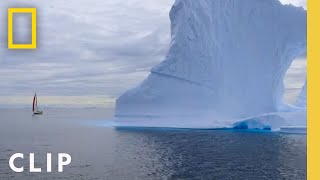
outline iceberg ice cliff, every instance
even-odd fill
[[[270,113],[280,112],[283,108],[295,110],[300,108],[289,105],[285,105],[282,100],[284,89],[283,79],[294,58],[306,53],[306,12],[303,8],[290,5],[283,5],[277,0],[176,0],[170,12],[172,43],[164,61],[152,69],[150,75],[138,86],[128,91],[118,98],[116,102],[115,121],[117,126],[177,127],[186,128],[215,128],[232,126],[237,122],[263,116]]]

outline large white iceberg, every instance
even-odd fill
[[[286,72],[294,59],[306,52],[306,11],[301,7],[296,7],[292,5],[283,5],[277,0],[176,0],[170,12],[172,40],[171,45],[165,60],[153,68],[149,76],[141,84],[125,93],[116,100],[115,118],[116,126],[176,127],[181,128],[214,128],[234,126],[236,122],[266,115],[285,110],[292,111],[300,108],[284,104],[282,100],[284,91],[284,86],[283,82]],[[300,122],[305,124],[305,118]]]

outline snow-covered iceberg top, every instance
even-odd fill
[[[284,105],[282,99],[284,91],[283,80],[286,72],[294,58],[306,52],[306,11],[302,8],[295,7],[291,5],[283,5],[277,0],[176,0],[170,12],[172,39],[171,45],[165,60],[153,68],[149,76],[140,85],[128,91],[118,98],[116,102],[115,121],[118,126],[181,127],[216,127],[231,126],[238,121],[268,113],[281,111],[283,109],[290,109],[290,106]]]

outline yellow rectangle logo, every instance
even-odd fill
[[[37,47],[37,12],[36,8],[8,8],[8,49],[36,49]],[[32,31],[31,29],[32,35],[32,39],[31,44],[14,44],[13,41],[13,14],[16,13],[31,13],[32,19]]]

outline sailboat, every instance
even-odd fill
[[[37,97],[36,92],[33,99],[33,110],[32,108],[33,112],[33,115],[41,115],[44,113],[40,110],[38,110],[37,101]]]

